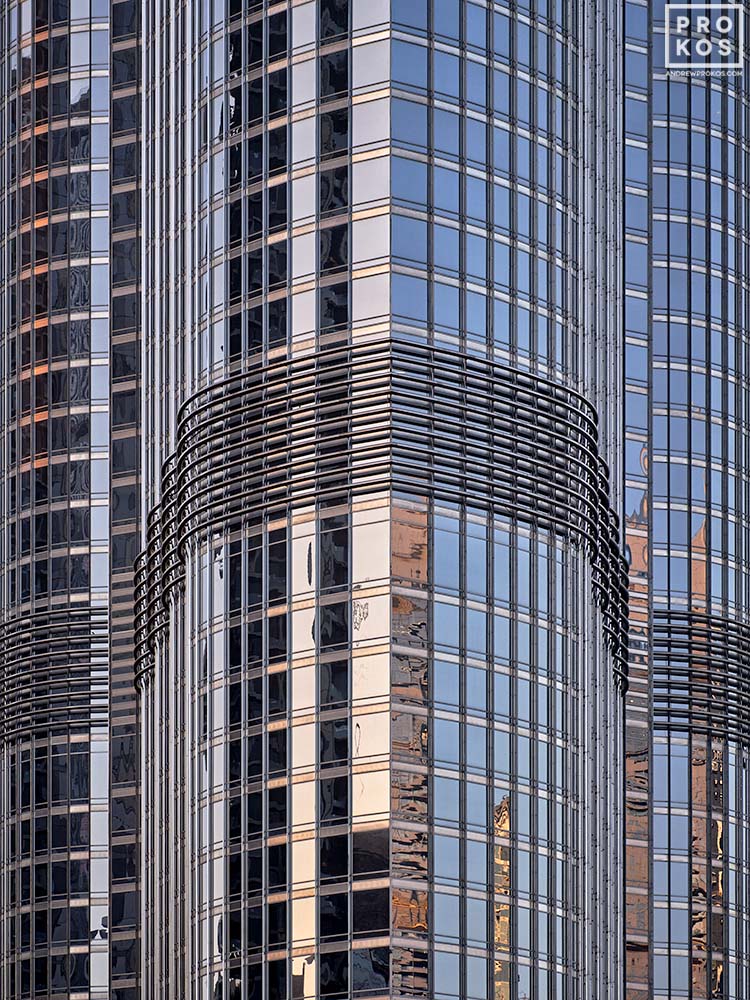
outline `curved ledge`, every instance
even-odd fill
[[[750,741],[750,626],[726,618],[695,612],[655,611],[653,621],[653,662],[654,716],[657,723],[667,729],[715,734],[745,742]]]
[[[215,383],[186,401],[179,414],[176,452],[164,466],[161,506],[149,518],[148,541],[137,568],[137,674],[147,670],[186,551],[193,537],[253,512],[267,515],[345,493],[390,490],[452,502],[464,501],[519,518],[565,535],[586,549],[592,560],[594,588],[620,684],[626,684],[627,577],[620,546],[618,519],[609,506],[608,470],[599,453],[596,412],[583,396],[547,379],[487,360],[438,348],[389,339],[334,348],[301,358],[275,362]]]
[[[109,641],[107,608],[68,607],[57,610],[49,610],[2,623],[1,631],[3,648],[3,688],[2,703],[3,739],[11,740],[22,734],[28,736],[60,730],[67,733],[72,725],[89,725],[95,716],[98,704],[106,713]]]

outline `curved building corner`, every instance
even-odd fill
[[[626,673],[626,579],[619,528],[621,430],[619,172],[618,4],[505,9],[469,3],[350,2],[174,4],[153,0],[144,29],[144,469],[148,519],[138,570],[138,674],[143,723],[144,852],[143,977],[153,998],[410,997],[581,1000],[621,996],[621,722]]]

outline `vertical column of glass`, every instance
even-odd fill
[[[293,576],[296,604],[290,621],[292,526],[285,511],[259,510],[191,548],[186,567],[186,608],[194,657],[190,670],[190,710],[197,744],[189,802],[199,864],[192,909],[198,916],[190,963],[192,979],[234,994],[325,996],[350,990],[349,941],[353,932],[387,934],[388,895],[382,832],[388,808],[386,771],[369,761],[355,792],[350,771],[349,700],[351,606],[350,599],[349,506],[345,495],[317,516],[314,508],[295,511],[295,544],[307,546]],[[199,309],[202,335],[191,344],[194,385],[198,391],[232,392],[226,373],[273,363],[289,352],[289,282],[295,282],[294,313],[301,351],[315,345],[320,314],[335,336],[348,325],[350,88],[349,12],[346,3],[307,3],[288,11],[286,6],[233,8],[203,31],[208,40],[200,62],[200,88],[206,90],[205,135],[206,165],[200,181]],[[379,826],[369,837],[379,848],[370,868],[370,891],[351,897],[347,884],[355,857],[349,847],[352,809]],[[387,982],[387,956],[370,949],[357,953],[355,977]],[[293,197],[290,170],[292,158],[300,167]],[[380,640],[386,641],[387,623],[380,612]],[[289,60],[290,44],[299,55],[293,70]],[[296,214],[290,265],[292,205]],[[380,735],[381,755],[387,756],[387,739]],[[316,301],[316,275],[324,287]],[[381,119],[381,143],[388,127]]]
[[[2,584],[3,688],[3,817],[1,858],[3,943],[0,993],[14,997],[83,994],[103,1000],[109,996],[109,912],[107,670],[109,578],[109,4],[78,8],[60,0],[49,2],[6,3],[2,12],[2,246],[3,498]]]
[[[743,563],[741,537],[747,509],[741,418],[747,407],[747,349],[742,333],[747,321],[747,304],[740,288],[747,203],[742,187],[746,114],[740,108],[746,92],[742,77],[697,80],[665,79],[660,74],[653,82],[652,157],[652,234],[651,366],[652,402],[652,604],[655,629],[664,614],[677,624],[686,612],[699,622],[704,615],[709,634],[743,629],[748,624],[747,571]],[[745,766],[747,732],[730,719],[723,733],[699,723],[686,727],[675,715],[677,698],[670,698],[666,713],[655,700],[651,805],[653,868],[653,979],[655,996],[692,988],[693,997],[731,997],[746,995],[747,949],[742,927],[742,901],[747,898]],[[708,668],[723,673],[727,687],[741,683],[733,662],[719,661]],[[692,671],[706,670],[697,627],[692,634]],[[688,695],[695,701],[702,697],[697,676]]]
[[[625,323],[626,402],[625,409],[625,531],[629,565],[630,629],[629,689],[627,694],[625,752],[625,898],[626,978],[628,998],[647,994],[649,987],[650,950],[649,843],[649,762],[651,686],[649,654],[649,526],[651,505],[648,486],[650,417],[648,282],[642,275],[636,282],[630,263],[626,268]],[[649,7],[628,1],[625,5],[625,195],[626,258],[648,253],[650,203],[649,198],[650,43]]]
[[[111,76],[112,98],[111,133],[111,324],[110,369],[112,423],[110,564],[112,576],[110,694],[111,795],[111,975],[113,1000],[136,1000],[138,961],[138,857],[139,803],[137,785],[138,737],[136,694],[134,686],[133,599],[134,590],[133,567],[140,543],[138,532],[142,500],[140,494],[140,349],[141,289],[139,240],[141,159],[140,146],[140,58],[139,3],[135,0],[115,0],[111,6]]]
[[[175,5],[157,0],[142,7],[143,169],[142,208],[143,291],[142,300],[143,432],[142,460],[144,519],[144,552],[153,575],[144,577],[161,608],[168,595],[156,591],[154,575],[163,578],[162,539],[175,529],[162,507],[162,466],[174,449],[174,428],[192,358],[189,347],[195,303],[195,255],[197,223],[193,210],[197,191],[193,152],[198,144],[194,97],[198,92],[198,64],[207,56],[197,48],[198,6],[193,4]],[[183,917],[191,889],[186,878],[186,776],[191,756],[185,748],[185,685],[190,682],[177,670],[177,657],[184,644],[182,603],[177,588],[169,594],[169,629],[148,656],[137,661],[137,683],[140,691],[143,848],[141,867],[143,883],[143,941],[141,965],[145,994],[162,997],[193,996],[186,971],[189,925]],[[167,167],[185,163],[185,171]],[[205,106],[207,95],[204,87],[200,98]]]
[[[470,494],[454,506],[426,503],[423,515],[429,546],[423,576],[426,636],[410,635],[413,687],[407,700],[422,701],[429,720],[428,779],[417,780],[418,740],[411,743],[414,770],[394,806],[394,823],[424,811],[433,825],[402,850],[393,831],[393,875],[422,877],[409,914],[394,889],[393,925],[422,944],[392,956],[393,992],[416,990],[439,996],[588,996],[618,989],[618,973],[618,702],[585,559],[565,540],[534,526],[534,510],[489,518]],[[600,12],[595,25],[574,5],[486,9],[470,3],[392,4],[392,213],[391,225],[393,337],[429,340],[460,373],[464,350],[584,390],[602,407],[609,448],[617,441],[619,417],[615,375],[606,347],[617,342],[615,236],[607,247],[601,219],[615,219],[616,181],[596,143],[584,152],[577,140],[584,119],[591,134],[605,135],[617,88],[593,40],[611,38],[617,23],[617,5]],[[394,745],[394,785],[403,747]],[[393,637],[410,634],[394,617]],[[606,333],[597,328],[600,317],[613,317]]]
[[[430,496],[406,479],[351,493],[350,482],[375,438],[387,450],[396,413],[384,411],[365,442],[350,423],[367,406],[367,348],[384,347],[377,376],[389,378],[394,354],[417,344],[426,367],[415,376],[424,395],[434,367],[455,380],[457,413],[479,420],[465,373],[474,359],[496,364],[497,393],[519,375],[546,406],[556,388],[588,390],[586,357],[600,344],[581,302],[585,190],[575,140],[583,91],[576,6],[492,10],[473,3],[355,4],[312,0],[292,6],[233,3],[157,11],[148,29],[148,335],[146,359],[154,378],[146,406],[153,538],[163,537],[167,623],[142,681],[147,725],[146,926],[158,944],[146,967],[155,995],[309,997],[414,995],[454,997],[599,996],[617,980],[608,849],[616,851],[616,828],[605,828],[617,758],[607,720],[616,710],[612,662],[594,601],[590,553],[564,532],[535,524],[534,510],[496,509],[445,479]],[[226,476],[194,480],[191,463],[210,459]],[[180,275],[171,256],[181,236],[170,204],[185,216]],[[310,497],[308,475],[327,469],[326,492]],[[170,165],[178,150],[190,168],[184,190]],[[167,125],[172,98],[195,130]],[[570,392],[573,422],[588,412],[586,401]],[[184,530],[171,549],[172,501]],[[192,59],[185,91],[173,67]],[[326,404],[325,420],[306,428],[314,407]],[[237,443],[243,418],[258,436]],[[184,576],[184,590],[171,577],[171,557]],[[259,485],[256,460],[270,455]]]
[[[148,585],[147,570],[140,570],[141,562],[148,557],[148,525],[154,521],[158,497],[158,478],[154,473],[162,461],[161,448],[157,446],[157,408],[152,389],[162,383],[156,373],[156,334],[159,329],[155,290],[158,262],[155,241],[165,228],[161,219],[158,226],[154,200],[155,154],[161,140],[161,132],[155,126],[155,119],[164,120],[154,94],[159,78],[152,71],[158,50],[155,26],[163,13],[160,2],[156,2],[143,12],[141,23],[141,164],[142,190],[140,210],[141,236],[139,250],[141,257],[141,347],[139,358],[142,376],[140,461],[142,518],[140,553],[135,563],[136,577],[135,679],[140,727],[138,764],[140,792],[141,843],[139,873],[141,884],[139,915],[141,927],[140,972],[141,984],[148,996],[169,995],[161,991],[160,974],[164,935],[157,932],[161,916],[158,903],[159,886],[167,881],[168,873],[159,854],[160,806],[172,803],[174,796],[158,796],[158,787],[170,780],[160,748],[160,727],[156,720],[154,658],[145,655],[139,643],[138,603]],[[173,55],[178,65],[183,51],[178,47]]]
[[[585,294],[583,310],[588,372],[585,393],[597,411],[600,458],[607,472],[609,503],[614,512],[612,535],[620,566],[612,571],[624,604],[626,587],[625,564],[620,555],[625,543],[622,523],[623,497],[624,378],[623,265],[624,232],[623,219],[623,64],[625,51],[622,28],[624,9],[620,0],[612,0],[580,18],[586,99],[582,130],[588,141],[583,200],[587,217],[582,265]],[[591,748],[587,779],[602,790],[594,809],[589,811],[585,852],[591,856],[587,890],[601,900],[600,911],[592,913],[587,928],[585,948],[596,957],[589,965],[589,989],[616,997],[623,996],[623,823],[623,767],[624,693],[627,688],[627,625],[623,627],[623,647],[617,660],[615,691],[599,681],[611,671],[611,661],[606,652],[608,625],[604,625],[586,684],[591,691],[587,727],[600,733]]]
[[[488,523],[469,509],[464,518],[435,504],[432,537],[434,603],[432,608],[434,655],[430,660],[432,791],[429,811],[433,822],[431,907],[432,967],[435,995],[484,997],[488,982],[494,996],[587,995],[597,982],[606,982],[609,969],[592,970],[588,950],[589,908],[577,905],[598,873],[598,863],[592,860],[590,872],[578,861],[578,851],[587,838],[587,811],[599,809],[589,773],[591,750],[582,739],[591,709],[571,693],[599,663],[587,661],[576,641],[568,637],[594,628],[576,579],[586,575],[574,551],[553,536],[499,517]],[[602,886],[609,906],[614,887]]]
[[[291,528],[291,763],[295,783],[291,801],[290,916],[290,990],[301,997],[388,996],[391,990],[392,872],[390,865],[393,720],[389,711],[390,538],[390,502],[386,491],[373,497],[348,495],[344,476],[342,494],[294,513]],[[292,12],[292,132],[291,355],[302,359],[311,347],[323,352],[338,342],[364,343],[388,336],[390,162],[388,158],[390,60],[387,4],[355,5],[342,0],[324,0],[295,7]],[[319,379],[321,399],[338,389],[343,404],[338,417],[344,430],[353,390],[345,374],[327,381],[322,363]],[[270,997],[283,995],[270,983]]]
[[[747,892],[746,718],[741,695],[742,649],[746,641],[748,577],[745,565],[747,501],[742,420],[747,408],[747,301],[741,278],[745,259],[746,87],[744,75],[667,74],[664,68],[664,14],[633,2],[626,4],[628,169],[627,232],[628,524],[634,613],[632,634],[638,642],[629,718],[627,898],[629,988],[633,996],[743,997],[748,995],[747,925],[743,913]]]

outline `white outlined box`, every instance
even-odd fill
[[[740,4],[665,4],[665,65],[667,69],[697,70],[742,69],[744,54],[744,7]],[[724,59],[700,62],[689,59],[677,61],[671,58],[672,52],[673,29],[680,12],[695,12],[695,16],[708,12],[721,12],[716,19],[731,16],[734,27],[732,38],[736,47],[736,61],[730,62]]]

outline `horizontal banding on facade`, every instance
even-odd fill
[[[654,671],[654,715],[660,726],[674,730],[705,733],[750,742],[750,626],[718,616],[694,612],[655,611],[653,629]]]
[[[3,648],[2,671],[3,687],[2,714],[4,739],[9,741],[19,736],[53,732],[58,729],[67,732],[71,726],[90,724],[97,710],[97,690],[101,691],[101,709],[106,712],[108,639],[108,612],[106,608],[66,607],[59,610],[50,610],[4,622],[0,632]]]
[[[268,514],[354,490],[359,494],[386,490],[487,507],[565,535],[586,549],[592,561],[594,587],[620,683],[626,683],[626,567],[620,554],[618,521],[609,504],[608,470],[599,453],[596,412],[580,394],[538,376],[462,353],[390,339],[329,349],[299,359],[274,362],[212,384],[182,405],[177,433],[178,448],[165,467],[160,513],[152,516],[148,546],[138,565],[138,671],[148,669],[149,651],[161,627],[169,592],[179,580],[179,567],[190,538],[244,516],[248,510]]]

